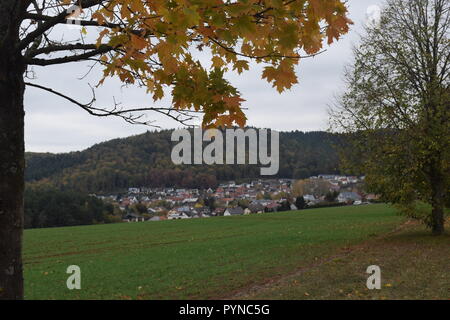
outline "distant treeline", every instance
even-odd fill
[[[52,188],[33,188],[33,190],[27,188],[25,195],[25,217],[24,222],[25,228],[35,228],[85,225],[114,222],[120,221],[120,217],[114,215],[114,208],[112,204],[106,203],[99,199],[82,193],[71,191],[63,191]]]
[[[84,192],[105,192],[121,190],[133,186],[142,187],[158,187],[171,186],[193,188],[201,188],[214,187],[221,181],[260,178],[260,165],[217,165],[211,166],[203,165],[175,166],[170,159],[172,147],[177,143],[171,141],[171,130],[158,131],[151,132],[122,139],[116,139],[95,145],[83,151],[60,154],[38,153],[28,153],[26,157],[27,166],[26,177],[27,184],[40,185],[51,185],[56,187],[60,190],[74,190]],[[299,179],[322,173],[339,173],[339,164],[337,152],[334,146],[340,142],[341,136],[322,132],[306,132],[294,131],[280,133],[280,168],[277,177]]]

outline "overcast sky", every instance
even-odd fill
[[[314,58],[302,60],[297,68],[299,83],[290,90],[280,94],[265,81],[261,79],[261,66],[252,66],[250,70],[240,75],[229,74],[228,78],[240,91],[245,101],[244,106],[247,110],[248,125],[273,129],[281,131],[298,130],[305,131],[326,130],[328,121],[327,109],[329,104],[333,102],[333,96],[343,89],[342,75],[344,66],[350,61],[352,45],[357,44],[358,36],[362,31],[362,27],[366,23],[368,8],[382,5],[383,0],[348,0],[350,17],[355,23],[351,28],[351,32],[339,41],[328,47],[326,52]],[[100,142],[119,137],[124,137],[145,132],[150,128],[140,125],[131,125],[119,119],[93,117],[81,109],[53,95],[35,88],[27,88],[25,98],[26,120],[25,130],[27,151],[42,152],[64,152],[81,150]],[[86,102],[90,100],[90,89],[87,83],[95,85],[101,76],[100,71],[95,70],[82,80],[78,80],[89,71],[89,63],[74,63],[63,65],[34,69],[37,78],[34,82],[50,87]],[[121,88],[120,83],[114,80],[108,80],[97,92],[97,106],[112,106],[114,98],[125,106],[150,106],[155,105],[144,89],[134,88]],[[179,124],[165,117],[149,113],[148,118],[154,120],[163,128],[179,127]],[[158,104],[158,106],[167,106],[168,99]]]

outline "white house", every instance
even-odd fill
[[[361,196],[354,192],[341,192],[338,196],[337,198],[338,202],[342,202],[340,203],[351,201],[361,201]]]
[[[244,211],[241,207],[237,207],[235,208],[227,208],[224,212],[224,216],[241,215],[245,214],[244,213]]]
[[[316,200],[314,196],[315,195],[304,195],[303,197],[306,203],[307,202],[312,202]]]
[[[182,213],[172,213],[168,214],[167,219],[168,217],[168,220],[185,219],[189,219],[190,217],[186,214],[184,212]]]

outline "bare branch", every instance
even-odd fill
[[[118,28],[119,30],[124,28],[124,26],[120,24],[105,22],[103,24],[99,24],[97,21],[91,20],[79,20],[78,22],[80,26],[92,26],[110,28]],[[53,17],[46,15],[40,14],[28,13],[24,15],[24,19],[28,19],[36,21],[50,21],[55,17]],[[54,25],[61,23],[66,23],[65,19],[62,21],[58,22]]]
[[[69,14],[64,9],[64,11],[46,21],[40,25],[33,31],[29,33],[26,37],[19,42],[18,46],[18,50],[23,50],[29,45],[37,38],[56,25],[60,23],[65,23]],[[105,0],[80,0],[79,5],[83,8],[89,8],[100,4]],[[22,17],[25,18],[26,14]]]
[[[85,50],[94,50],[98,48],[96,44],[89,44],[75,43],[77,44],[57,45],[52,45],[30,51],[31,52],[25,56],[28,57],[33,57],[42,54],[47,54],[60,51],[64,51]]]
[[[131,124],[138,124],[150,126],[157,128],[160,126],[155,125],[153,121],[145,121],[141,120],[145,115],[145,113],[150,111],[162,114],[186,126],[189,126],[188,122],[197,118],[195,114],[200,114],[203,112],[190,110],[180,110],[172,108],[156,107],[138,107],[122,108],[119,103],[114,102],[114,107],[110,108],[102,108],[94,107],[94,103],[96,102],[95,90],[91,86],[92,98],[88,103],[82,103],[73,98],[68,96],[53,89],[33,83],[26,82],[26,86],[34,87],[49,92],[62,98],[83,109],[91,115],[101,117],[115,116],[121,118]]]
[[[101,45],[101,46],[93,50],[80,54],[71,55],[58,58],[50,59],[29,58],[25,58],[26,63],[29,65],[34,65],[45,66],[57,64],[61,64],[73,62],[82,61],[95,56],[101,55],[110,51],[114,50],[114,48],[110,46],[105,45]],[[63,50],[70,50],[68,49],[63,49],[64,45],[59,47],[53,47],[58,50],[58,49]],[[45,51],[51,50],[51,47],[41,49]],[[80,50],[83,46],[79,46]],[[90,45],[85,46],[89,47]],[[51,52],[53,51],[48,51]]]

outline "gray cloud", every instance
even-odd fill
[[[249,71],[241,75],[229,74],[228,78],[241,92],[246,101],[243,106],[247,109],[248,124],[252,126],[270,128],[278,130],[299,130],[306,131],[327,129],[327,106],[332,103],[334,94],[343,89],[342,77],[343,67],[351,61],[351,46],[356,43],[365,21],[367,8],[372,5],[382,5],[383,0],[349,0],[350,18],[355,22],[350,33],[338,42],[327,48],[327,52],[312,59],[303,59],[298,68],[299,84],[281,95],[269,84],[261,79],[261,66],[255,66]],[[27,88],[25,99],[26,119],[25,133],[26,137],[26,150],[38,152],[64,152],[84,149],[96,143],[119,137],[124,137],[145,132],[147,127],[127,124],[121,119],[91,117],[84,111],[57,97],[34,88]],[[95,85],[101,76],[100,69],[95,69],[82,80],[78,80],[89,71],[89,63],[75,63],[69,65],[40,68],[35,68],[38,83],[55,89],[87,102],[91,99],[88,83]],[[150,106],[155,105],[150,96],[146,95],[145,90],[136,87],[122,88],[119,81],[111,79],[97,90],[97,105],[112,106],[113,98],[127,106]],[[154,120],[163,128],[179,127],[178,123],[161,115],[149,114],[148,118]],[[156,104],[166,106],[170,101],[170,97]],[[204,60],[204,56],[198,58]]]

